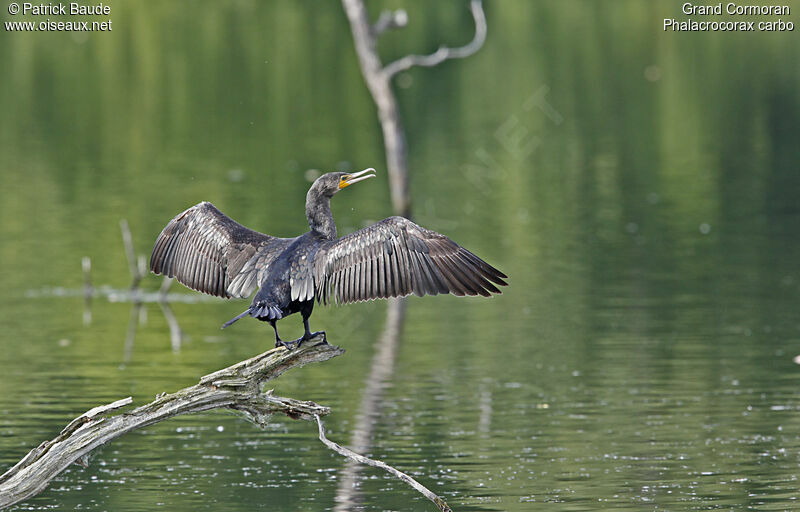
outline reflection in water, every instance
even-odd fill
[[[140,280],[136,280],[134,284],[136,288],[131,289],[129,295],[131,303],[131,312],[125,339],[123,355],[123,366],[129,363],[132,357],[137,327],[147,323],[147,310],[143,296],[138,287]],[[158,305],[168,325],[170,336],[170,342],[173,353],[178,353],[181,347],[181,343],[184,338],[184,334],[169,303],[170,295],[167,293],[173,281],[172,277],[164,277],[155,301]]]
[[[168,294],[174,279],[165,276],[157,293],[145,292],[140,288],[142,281],[147,275],[146,260],[143,255],[135,256],[132,236],[127,220],[121,219],[120,226],[123,242],[131,276],[131,284],[128,290],[120,290],[107,287],[96,288],[92,285],[91,270],[91,259],[86,255],[81,260],[84,283],[81,291],[84,301],[82,320],[84,326],[90,326],[92,322],[92,298],[100,296],[114,302],[131,302],[130,316],[123,347],[122,368],[129,363],[133,354],[137,327],[147,323],[147,310],[144,303],[156,301],[168,325],[172,352],[179,353],[184,335],[169,303],[176,300],[192,303],[202,300],[202,296],[195,294]],[[79,291],[60,288],[46,288],[40,291],[30,290],[26,294],[29,298],[54,296],[66,298],[76,296]]]
[[[800,342],[800,212],[798,208],[800,107],[799,47],[793,34],[665,34],[652,29],[654,19],[674,16],[670,1],[492,2],[486,46],[471,59],[405,75],[399,100],[408,130],[417,219],[498,263],[515,281],[501,297],[488,301],[442,297],[411,300],[389,387],[381,390],[379,421],[371,421],[372,455],[426,479],[456,510],[526,512],[553,501],[566,510],[795,509],[800,438],[800,371],[792,361]],[[154,11],[148,2],[116,2],[114,16],[126,29],[76,42],[61,33],[11,34],[0,30],[0,111],[0,338],[0,464],[10,465],[80,412],[122,396],[148,397],[196,381],[197,377],[263,349],[262,325],[247,325],[204,342],[239,306],[196,294],[170,293],[169,304],[194,342],[173,353],[160,312],[137,330],[134,353],[123,371],[118,365],[130,314],[129,274],[117,224],[124,215],[134,229],[136,253],[147,252],[168,217],[204,197],[243,222],[285,236],[307,226],[291,200],[308,191],[302,171],[345,160],[359,169],[381,160],[380,130],[357,67],[347,23],[337,2],[206,2],[200,10],[178,0]],[[321,446],[308,424],[274,422],[264,433],[225,415],[207,414],[155,426],[106,446],[85,471],[73,467],[51,489],[26,504],[33,510],[316,510],[331,506],[340,486],[341,459]],[[381,306],[362,304],[315,312],[348,349],[345,357],[280,378],[281,392],[327,404],[336,412],[325,422],[331,436],[350,435],[383,319]],[[435,49],[441,38],[431,28],[447,24],[449,45],[470,39],[473,27],[463,2],[408,2],[410,25],[382,41],[384,56]],[[365,471],[358,480],[363,510],[427,510],[429,503],[410,503],[406,485]],[[343,234],[388,214],[389,194],[379,187],[352,191],[352,201],[335,212]],[[520,108],[541,83],[564,121],[556,126],[541,110]],[[84,283],[76,262],[92,257],[92,325],[83,328]],[[158,302],[157,282],[149,279],[140,290],[143,304]],[[519,154],[534,139],[536,151]]]
[[[133,301],[130,311],[130,317],[126,333],[122,361],[122,368],[129,363],[133,354],[134,345],[137,327],[138,324],[142,324],[146,322],[146,317],[143,316],[145,310],[142,303],[138,301]]]
[[[485,436],[491,431],[492,411],[493,413],[492,402],[492,393],[485,384],[480,386],[479,398],[480,412],[477,427],[478,432]]]
[[[383,390],[391,378],[394,370],[398,344],[401,336],[405,319],[406,298],[391,298],[388,302],[385,325],[374,354],[369,375],[365,383],[360,406],[358,410],[349,446],[358,453],[367,454],[370,450],[375,421],[380,416]],[[363,466],[348,460],[340,473],[334,510],[338,512],[345,512],[359,502],[359,491],[357,487],[358,475]]]
[[[168,301],[168,291],[174,281],[173,278],[164,277],[159,292],[159,299],[158,304],[169,326],[170,338],[172,349],[174,353],[179,352],[184,335]]]
[[[466,58],[478,51],[485,42],[487,26],[481,0],[472,0],[470,6],[475,22],[475,34],[473,40],[465,46],[458,48],[449,48],[443,45],[434,54],[427,56],[410,55],[384,66],[377,51],[377,39],[386,27],[378,29],[381,23],[394,16],[385,10],[376,24],[372,25],[364,2],[360,0],[343,0],[342,4],[347,15],[362,73],[378,112],[378,117],[382,130],[387,168],[390,176],[389,187],[395,214],[410,218],[412,207],[408,161],[408,150],[406,129],[400,115],[397,98],[392,85],[393,76],[400,71],[406,71],[414,66],[434,67],[452,58]],[[398,345],[405,317],[406,298],[389,299],[384,330],[377,345],[370,372],[366,382],[350,445],[357,452],[366,453],[370,446],[373,430],[373,420],[378,417],[384,388],[393,374]],[[343,512],[358,501],[355,485],[359,468],[349,460],[342,472],[335,501],[337,505],[335,510]]]
[[[87,256],[82,257],[82,268],[84,279],[83,293],[84,297],[84,306],[82,319],[84,327],[91,325],[92,318],[91,307],[91,301],[94,294],[94,291],[91,280],[91,259]]]

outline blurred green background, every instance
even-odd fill
[[[414,475],[458,510],[528,511],[560,502],[559,509],[794,510],[800,454],[800,380],[793,359],[800,351],[800,41],[795,33],[664,33],[663,18],[682,18],[679,1],[487,1],[488,39],[474,57],[401,74],[395,83],[408,133],[414,220],[446,234],[510,275],[510,287],[494,299],[412,298],[392,381],[386,389],[369,453]],[[93,284],[124,289],[131,283],[119,230],[120,218],[129,220],[137,252],[148,255],[159,230],[178,212],[205,199],[248,227],[283,237],[307,230],[303,201],[313,170],[377,168],[379,177],[337,196],[332,207],[342,234],[391,214],[380,127],[357,63],[347,20],[338,1],[111,2],[112,33],[13,33],[0,29],[0,340],[0,467],[8,467],[82,411],[131,394],[138,405],[273,345],[269,326],[248,320],[218,331],[246,302],[214,300],[172,305],[188,341],[173,352],[166,322],[157,305],[147,304],[132,347],[124,348],[131,303],[94,299],[90,324],[83,324],[81,257],[91,257]],[[230,414],[218,412],[176,419],[127,435],[98,452],[87,469],[70,468],[24,510],[331,510],[344,461],[317,442],[316,426],[277,417],[264,432]],[[330,405],[329,437],[348,443],[387,304],[371,303],[316,310],[311,323],[348,351],[343,357],[280,377],[275,393]],[[474,27],[466,2],[370,1],[373,19],[384,8],[407,8],[410,26],[381,37],[383,61],[469,41]],[[429,510],[432,505],[401,483],[371,469],[359,473],[360,499],[350,510]],[[280,324],[285,339],[301,334],[299,317]],[[142,286],[155,291],[161,280],[149,275]]]

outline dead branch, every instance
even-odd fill
[[[431,501],[443,512],[453,512],[444,500],[424,486],[408,475],[381,461],[375,460],[359,454],[327,439],[321,419],[317,414],[315,417],[318,425],[319,437],[322,442],[330,449],[343,456],[356,462],[385,470],[394,476],[405,482]]]
[[[142,258],[137,259],[133,245],[132,236],[129,225],[126,219],[120,219],[120,227],[124,246],[127,260],[128,260],[129,268],[132,277],[131,292],[138,290],[139,283],[145,274],[144,265],[142,262]]]
[[[375,36],[379,36],[384,32],[388,30],[403,28],[407,25],[408,20],[408,16],[405,10],[401,9],[394,11],[386,10],[382,11],[378,19],[373,26],[373,33]]]
[[[294,419],[312,420],[316,417],[328,414],[331,409],[311,402],[273,396],[271,391],[261,392],[262,384],[279,376],[287,370],[313,362],[321,362],[344,353],[341,348],[325,343],[322,337],[318,337],[291,351],[281,348],[272,350],[201,378],[200,383],[173,393],[160,395],[152,402],[130,411],[111,415],[106,414],[133,402],[130,397],[99,407],[94,408],[70,422],[58,436],[41,444],[32,450],[18,463],[0,476],[0,510],[36,495],[45,489],[51,480],[74,462],[85,464],[89,452],[133,430],[151,425],[177,415],[224,408],[240,412],[250,421],[262,427],[270,415],[280,411]]]
[[[395,214],[410,218],[410,200],[408,190],[407,146],[405,133],[401,122],[397,100],[391,88],[390,77],[383,72],[383,67],[377,52],[377,37],[370,22],[368,13],[362,0],[341,0],[350,24],[361,69],[367,86],[377,107],[385,146],[391,198]]]
[[[442,46],[433,54],[426,56],[408,55],[384,67],[377,52],[377,38],[385,29],[405,26],[407,19],[406,13],[383,13],[374,25],[370,23],[369,15],[363,0],[342,0],[342,4],[349,21],[360,66],[366,83],[378,110],[378,115],[384,138],[392,202],[395,214],[410,217],[410,198],[408,185],[407,146],[405,133],[400,116],[396,97],[391,87],[391,79],[394,75],[415,65],[432,67],[450,59],[463,58],[473,54],[481,48],[486,38],[487,26],[481,0],[471,0],[470,6],[475,22],[475,35],[472,41],[463,47],[453,48]]]
[[[401,58],[385,66],[383,72],[390,77],[394,76],[398,73],[409,69],[414,66],[431,67],[438,65],[447,60],[464,58],[472,55],[478,51],[483,45],[485,41],[487,30],[486,18],[483,9],[481,0],[471,0],[470,7],[475,23],[475,34],[472,40],[467,44],[461,47],[453,48],[442,46],[434,53],[427,55],[409,55]]]
[[[442,47],[430,56],[407,56],[384,67],[377,52],[377,38],[386,30],[407,26],[408,17],[405,11],[383,11],[374,25],[370,23],[369,15],[363,0],[342,0],[342,4],[349,21],[356,51],[365,82],[376,106],[384,140],[391,198],[395,215],[411,218],[411,199],[409,189],[408,156],[407,141],[399,110],[398,102],[391,85],[391,80],[394,75],[414,65],[433,66],[452,58],[464,58],[478,51],[485,42],[487,27],[481,0],[472,0],[470,6],[475,22],[475,35],[472,41],[464,47],[452,48]],[[376,351],[351,443],[357,449],[364,449],[369,445],[372,433],[372,418],[378,414],[383,385],[391,378],[399,335],[405,316],[405,299],[397,299],[389,302],[384,333],[376,347]],[[357,475],[357,466],[348,463],[343,472],[338,489],[336,511],[347,510],[354,499],[354,487]]]

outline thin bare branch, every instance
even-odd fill
[[[401,9],[394,11],[386,10],[382,11],[378,19],[373,26],[373,32],[374,36],[378,36],[388,30],[403,28],[408,24],[408,16],[405,10]]]
[[[318,426],[319,434],[319,438],[328,448],[345,457],[359,463],[382,469],[388,472],[408,484],[428,499],[434,503],[441,512],[452,512],[452,510],[443,499],[408,475],[383,462],[366,457],[344,447],[326,438],[323,424],[319,416],[315,416]]]
[[[414,66],[431,67],[435,66],[447,60],[464,58],[472,55],[478,51],[483,45],[486,39],[487,27],[485,15],[483,9],[481,0],[471,0],[470,7],[475,23],[475,34],[471,42],[464,46],[455,48],[450,48],[442,45],[436,52],[428,55],[409,55],[399,59],[385,66],[383,71],[388,77],[392,77],[398,73],[409,69]]]
[[[132,278],[131,290],[137,290],[143,274],[140,270],[140,266],[137,261],[133,244],[131,231],[128,223],[126,219],[120,219],[120,227],[127,260],[128,260],[129,268]]]

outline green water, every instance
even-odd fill
[[[800,43],[796,33],[663,33],[662,18],[680,16],[680,1],[489,2],[489,37],[479,55],[398,76],[398,93],[408,132],[415,220],[466,246],[510,275],[510,287],[493,299],[442,297],[412,298],[392,380],[385,388],[368,453],[414,475],[458,510],[797,510],[800,464],[800,366],[800,270]],[[244,301],[208,300],[171,306],[188,339],[173,351],[165,318],[156,304],[146,304],[132,344],[125,346],[132,304],[95,298],[87,326],[81,296],[60,297],[58,290],[82,289],[81,257],[91,257],[93,284],[123,290],[131,283],[118,225],[128,219],[137,251],[147,255],[164,223],[188,206],[206,199],[241,223],[274,235],[293,236],[307,228],[302,208],[310,170],[377,168],[379,177],[342,192],[332,204],[341,234],[391,214],[380,131],[358,68],[344,15],[338,3],[288,2],[112,2],[112,33],[9,33],[0,29],[0,341],[0,467],[6,468],[90,407],[128,396],[137,404],[196,382],[198,377],[263,351],[273,343],[269,326],[248,320],[220,332],[219,325],[246,307]],[[342,477],[343,461],[317,441],[315,425],[278,417],[263,431],[231,414],[217,412],[174,419],[122,437],[96,453],[86,470],[75,465],[18,510],[332,510]],[[311,323],[348,351],[342,357],[280,377],[275,393],[329,405],[329,437],[348,443],[387,306],[371,303],[316,310]],[[385,35],[380,48],[385,60],[470,39],[471,20],[463,2],[409,3],[410,27]],[[404,484],[370,468],[359,473],[356,510],[431,510],[431,505]],[[285,339],[301,334],[299,317],[280,323]],[[150,275],[142,287],[156,291],[161,280]]]

